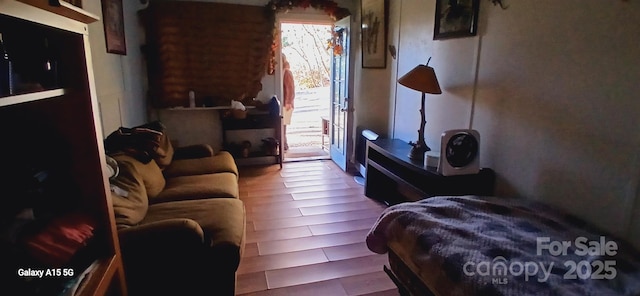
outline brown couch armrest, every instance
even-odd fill
[[[196,158],[209,157],[215,155],[213,148],[207,144],[200,144],[196,145],[192,145],[181,147],[175,148],[174,155],[173,159],[192,159]]]
[[[131,248],[135,249],[147,247],[168,246],[175,244],[185,245],[195,245],[202,244],[204,240],[204,233],[200,225],[194,220],[186,218],[170,219],[148,223],[137,226],[122,229],[118,230],[120,243],[124,249]]]
[[[211,271],[212,261],[205,257],[207,248],[203,243],[203,231],[199,224],[192,219],[182,218],[172,218],[118,230],[126,279],[130,295],[201,295],[202,286],[197,283],[208,283],[207,279],[213,278]]]

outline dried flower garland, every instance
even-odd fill
[[[329,0],[271,0],[266,6],[266,8],[271,10],[274,15],[279,12],[288,11],[296,7],[304,8],[305,9],[309,7],[324,11],[326,13],[334,20],[338,20],[347,16],[351,14],[347,9],[339,7],[337,3],[333,1]]]
[[[350,15],[349,9],[339,7],[336,2],[329,0],[271,0],[265,7],[268,14],[273,25],[272,38],[272,44],[270,50],[270,54],[267,73],[272,76],[275,72],[276,58],[275,54],[280,43],[278,29],[275,22],[275,15],[279,12],[287,12],[297,7],[306,9],[310,7],[324,12],[335,21]],[[335,36],[329,40],[329,46],[333,49],[335,54],[336,49],[336,45],[338,45],[338,49],[341,53],[341,47],[337,41],[336,36]]]

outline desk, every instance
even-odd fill
[[[389,205],[407,201],[413,201],[439,195],[493,195],[495,178],[495,174],[490,168],[482,168],[478,174],[450,176],[443,176],[437,173],[436,168],[424,168],[422,161],[415,161],[408,158],[409,152],[412,147],[406,142],[396,139],[380,139],[367,142],[366,161],[365,195]]]

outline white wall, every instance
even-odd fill
[[[393,116],[393,105],[389,98],[395,90],[395,85],[389,83],[395,73],[395,65],[389,52],[385,49],[387,60],[385,68],[362,68],[361,29],[359,25],[361,20],[360,4],[358,0],[357,7],[358,13],[356,14],[354,30],[355,37],[352,45],[356,53],[353,58],[355,59],[354,96],[353,100],[354,114],[354,129],[362,128],[371,130],[377,133],[383,137],[390,137],[392,127],[391,127]],[[389,23],[395,22],[399,16],[399,10],[395,9],[401,1],[389,1],[390,7]],[[389,26],[387,38],[389,44],[397,45],[398,36],[397,27]],[[354,133],[355,137],[359,136]]]
[[[566,209],[614,233],[631,239],[635,232],[635,242],[640,247],[640,206],[638,189],[640,149],[640,134],[635,131],[640,124],[640,101],[636,98],[640,90],[640,22],[640,4],[636,2],[586,0],[556,1],[547,0],[508,1],[509,9],[503,10],[487,1],[481,1],[480,33],[478,37],[432,41],[435,0],[401,0],[399,21],[391,23],[392,29],[399,27],[399,56],[397,62],[398,76],[430,57],[443,90],[443,95],[427,95],[427,113],[426,142],[433,148],[438,146],[440,133],[447,129],[468,127],[473,114],[472,127],[481,132],[481,164],[494,169],[498,174],[497,195],[520,196],[542,200]],[[394,136],[407,141],[416,139],[419,122],[419,93],[397,85],[397,95],[388,99],[395,108]],[[478,69],[475,111],[472,113],[476,64]],[[395,84],[395,76],[389,83]]]
[[[143,33],[138,23],[136,12],[142,7],[138,1],[123,1],[123,10],[125,25],[125,34],[127,50],[127,55],[122,55],[107,53],[106,49],[103,24],[102,20],[89,25],[89,31],[91,50],[98,101],[99,101],[105,137],[120,126],[130,127],[147,122],[145,85],[146,81],[145,66],[142,64],[144,60],[140,51],[141,40]],[[83,3],[83,9],[102,17],[101,0],[86,0]]]
[[[400,33],[397,77],[400,77],[419,64],[426,64],[429,58],[432,58],[429,64],[434,68],[443,92],[441,95],[426,95],[425,115],[427,123],[425,127],[425,140],[428,146],[435,150],[439,150],[440,136],[442,132],[447,129],[468,127],[473,84],[474,46],[477,42],[472,38],[433,42],[433,16],[435,12],[435,1],[407,0],[401,2]],[[417,132],[420,122],[420,101],[421,93],[397,84],[395,108],[394,137],[407,141],[416,141],[418,136]]]
[[[636,99],[640,88],[640,39],[637,34],[640,29],[640,23],[626,21],[640,18],[640,6],[637,2],[609,1],[526,1],[514,3],[505,11],[493,8],[486,9],[487,23],[480,62],[477,123],[476,127],[487,135],[487,153],[482,154],[487,164],[497,169],[502,180],[500,192],[545,200],[595,222],[600,226],[617,234],[623,234],[628,231],[639,179],[637,158],[640,144],[640,134],[634,131],[640,124],[640,102]]]

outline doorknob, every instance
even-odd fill
[[[349,110],[347,108],[343,108],[339,110],[342,112],[345,112]]]

